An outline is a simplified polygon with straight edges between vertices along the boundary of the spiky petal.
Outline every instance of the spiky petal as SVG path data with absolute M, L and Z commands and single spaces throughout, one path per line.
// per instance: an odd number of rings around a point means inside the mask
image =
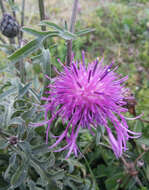
M 114 62 L 107 66 L 103 66 L 103 59 L 100 61 L 97 59 L 91 63 L 90 62 L 86 68 L 85 64 L 84 53 L 83 56 L 83 63 L 72 60 L 71 66 L 63 66 L 63 71 L 55 78 L 53 83 L 51 84 L 48 92 L 49 96 L 48 98 L 44 98 L 48 102 L 44 105 L 45 113 L 45 121 L 48 125 L 46 132 L 46 141 L 48 144 L 48 137 L 50 126 L 53 121 L 57 116 L 61 117 L 64 122 L 68 124 L 60 136 L 56 137 L 56 142 L 48 148 L 54 148 L 59 145 L 61 141 L 65 140 L 66 144 L 65 146 L 56 151 L 62 151 L 68 148 L 67 159 L 73 151 L 77 157 L 78 148 L 76 142 L 79 132 L 80 128 L 87 128 L 92 135 L 93 133 L 92 129 L 95 129 L 101 125 L 105 127 L 113 150 L 117 159 L 121 156 L 123 152 L 127 150 L 126 143 L 129 138 L 136 138 L 140 136 L 140 133 L 136 133 L 129 130 L 126 120 L 122 113 L 129 111 L 123 106 L 126 104 L 125 99 L 125 94 L 127 91 L 123 84 L 127 79 L 128 77 L 121 78 L 115 71 L 117 68 L 112 69 Z M 48 120 L 47 115 L 48 112 L 52 112 L 52 116 L 50 120 Z M 115 129 L 115 135 L 111 132 Z M 108 125 L 110 121 L 111 125 Z

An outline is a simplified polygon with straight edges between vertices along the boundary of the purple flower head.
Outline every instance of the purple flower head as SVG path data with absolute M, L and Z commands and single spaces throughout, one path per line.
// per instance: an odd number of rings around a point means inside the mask
M 116 68 L 112 69 L 114 62 L 106 66 L 102 66 L 103 59 L 101 60 L 97 59 L 86 66 L 84 56 L 84 52 L 83 55 L 82 62 L 75 61 L 72 57 L 72 60 L 70 66 L 63 66 L 63 71 L 55 78 L 53 83 L 49 85 L 48 98 L 42 98 L 48 102 L 44 105 L 45 113 L 45 120 L 44 124 L 48 124 L 46 132 L 46 143 L 48 143 L 48 136 L 51 124 L 56 117 L 61 117 L 62 121 L 68 125 L 66 127 L 60 136 L 53 136 L 57 141 L 51 146 L 48 148 L 55 148 L 63 139 L 66 143 L 66 146 L 54 151 L 57 152 L 68 149 L 68 152 L 66 158 L 68 158 L 72 152 L 77 156 L 78 152 L 78 148 L 76 143 L 80 128 L 87 128 L 94 136 L 94 132 L 97 127 L 104 126 L 107 132 L 111 146 L 113 150 L 116 157 L 119 158 L 122 154 L 122 152 L 127 150 L 126 143 L 129 138 L 136 138 L 140 136 L 140 133 L 136 133 L 129 130 L 127 125 L 126 120 L 122 113 L 129 111 L 123 106 L 126 105 L 125 99 L 126 99 L 125 95 L 128 89 L 124 87 L 124 81 L 126 81 L 128 77 L 120 78 L 120 75 L 115 72 Z M 49 120 L 46 113 L 51 112 L 52 116 Z M 115 130 L 113 135 L 112 128 Z M 109 126 L 109 122 L 111 123 Z

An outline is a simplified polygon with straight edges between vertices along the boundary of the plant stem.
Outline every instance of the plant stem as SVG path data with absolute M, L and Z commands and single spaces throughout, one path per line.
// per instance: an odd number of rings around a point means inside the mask
M 14 7 L 11 7 L 12 9 L 13 16 L 16 20 L 16 14 L 14 9 L 12 8 Z M 15 0 L 12 0 L 13 6 L 15 4 Z
M 50 57 L 50 53 L 47 42 L 45 40 L 43 43 L 44 46 L 43 51 L 42 53 L 44 53 L 42 54 L 47 53 L 48 58 L 46 62 L 46 60 L 43 61 L 46 63 L 43 63 L 44 68 L 43 70 L 43 74 L 46 75 L 50 76 L 51 78 L 51 70 Z M 45 14 L 46 16 L 45 11 L 44 0 L 38 0 L 39 9 L 40 17 L 40 21 L 45 20 Z M 49 85 L 49 80 L 45 77 L 44 82 L 44 86 L 43 93 L 45 96 L 44 92 L 45 93 L 48 83 Z M 46 26 L 41 26 L 41 29 L 42 31 L 46 31 Z
M 38 0 L 39 9 L 40 17 L 40 21 L 45 20 L 45 14 L 46 16 L 45 11 L 44 0 Z M 46 31 L 46 26 L 41 26 L 41 30 L 44 31 Z M 48 46 L 45 40 L 43 43 L 45 48 L 47 49 Z
M 5 12 L 5 8 L 3 4 L 3 0 L 0 0 L 0 5 L 2 12 L 3 15 Z
M 69 28 L 70 32 L 74 33 L 75 28 L 76 16 L 77 14 L 78 0 L 74 0 L 73 8 L 70 24 L 70 30 Z M 67 65 L 69 65 L 71 61 L 72 53 L 72 40 L 69 40 L 67 43 Z
M 24 25 L 24 19 L 25 5 L 25 0 L 22 0 L 22 4 L 21 15 L 21 27 L 25 26 Z M 21 30 L 20 35 L 20 40 L 22 40 L 23 36 L 23 32 Z
M 98 184 L 96 183 L 96 179 L 89 164 L 85 156 L 83 156 L 83 157 L 88 168 L 92 179 L 93 181 L 93 188 L 95 188 L 95 190 L 99 190 Z
M 44 0 L 38 0 L 39 8 L 40 16 L 40 20 L 42 20 L 40 21 L 45 20 L 45 13 Z M 46 27 L 45 26 L 41 26 L 41 30 L 44 31 L 46 30 Z
M 26 82 L 26 74 L 25 67 L 23 59 L 21 61 L 20 59 L 19 66 L 20 74 L 21 82 L 24 83 Z M 25 0 L 22 0 L 21 16 L 21 24 L 20 22 L 21 28 L 24 26 L 24 22 L 25 8 Z M 21 48 L 21 42 L 23 38 L 23 32 L 21 31 L 18 37 L 19 48 L 20 46 Z
M 24 83 L 26 82 L 26 73 L 23 58 L 21 61 L 20 59 L 19 66 L 20 74 L 21 82 Z M 21 15 L 21 23 L 20 21 L 21 29 L 24 25 L 24 21 L 25 9 L 25 0 L 22 0 Z M 23 38 L 23 33 L 21 30 L 20 33 L 18 37 L 19 48 L 20 46 L 21 48 L 21 42 Z
M 9 40 L 10 44 L 15 44 L 15 39 L 14 38 L 10 38 Z M 13 16 L 16 20 L 16 14 L 12 7 L 11 5 L 11 7 Z M 13 5 L 15 2 L 15 0 L 12 0 Z

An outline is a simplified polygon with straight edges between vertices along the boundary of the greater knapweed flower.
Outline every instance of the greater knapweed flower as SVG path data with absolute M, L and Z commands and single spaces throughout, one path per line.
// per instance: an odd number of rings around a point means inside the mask
M 128 89 L 124 87 L 123 83 L 127 80 L 127 76 L 122 78 L 115 71 L 117 67 L 113 68 L 114 62 L 107 66 L 103 66 L 103 59 L 101 60 L 97 59 L 91 63 L 85 64 L 84 54 L 83 52 L 82 62 L 75 61 L 72 57 L 72 60 L 70 66 L 65 66 L 61 63 L 63 66 L 63 70 L 54 80 L 49 86 L 48 97 L 42 98 L 48 102 L 44 105 L 45 115 L 45 122 L 34 126 L 42 126 L 43 124 L 47 124 L 46 135 L 46 143 L 48 143 L 48 137 L 51 124 L 57 117 L 61 117 L 62 121 L 67 124 L 66 128 L 65 128 L 60 136 L 53 136 L 57 141 L 51 146 L 48 148 L 55 148 L 61 141 L 65 140 L 66 146 L 54 151 L 57 152 L 68 149 L 68 152 L 66 158 L 68 158 L 72 152 L 77 156 L 79 148 L 78 148 L 76 143 L 80 128 L 87 128 L 91 134 L 94 134 L 95 129 L 101 126 L 104 126 L 107 132 L 111 146 L 113 150 L 116 157 L 119 158 L 122 154 L 122 152 L 127 150 L 126 143 L 129 138 L 136 138 L 140 136 L 140 133 L 136 133 L 129 130 L 127 124 L 126 119 L 122 114 L 128 111 L 124 106 L 126 104 L 125 99 L 126 101 L 125 93 L 126 95 Z M 48 119 L 48 111 L 52 115 L 50 119 Z

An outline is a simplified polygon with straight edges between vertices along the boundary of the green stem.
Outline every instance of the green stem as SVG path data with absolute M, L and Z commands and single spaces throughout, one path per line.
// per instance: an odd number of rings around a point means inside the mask
M 3 4 L 3 0 L 0 0 L 0 5 L 2 12 L 3 15 L 5 12 L 5 8 Z
M 23 58 L 21 61 L 20 59 L 19 65 L 20 69 L 19 67 L 20 73 L 21 82 L 24 83 L 26 82 L 26 72 L 24 63 Z M 25 9 L 25 0 L 22 0 L 22 4 L 21 15 L 21 27 L 25 26 L 24 25 L 24 21 Z M 21 31 L 19 36 L 18 39 L 19 46 L 21 46 L 21 42 L 23 38 L 23 32 Z
M 14 38 L 10 38 L 9 40 L 10 44 L 15 44 L 15 39 Z M 16 16 L 15 9 L 14 11 L 11 5 L 11 7 L 13 16 L 16 20 Z M 13 5 L 14 5 L 15 1 L 16 0 L 12 0 Z
M 77 14 L 78 0 L 74 0 L 73 8 L 70 24 L 70 30 L 69 28 L 70 32 L 74 33 L 75 28 L 76 16 Z M 69 65 L 71 61 L 72 53 L 72 40 L 69 40 L 67 43 L 67 65 Z
M 40 20 L 42 20 L 40 21 L 45 20 L 45 12 L 44 1 L 42 0 L 38 0 L 39 8 L 40 16 Z M 46 29 L 46 27 L 45 26 L 41 26 L 42 31 L 45 31 Z
M 25 6 L 25 0 L 22 0 L 22 4 L 21 13 L 21 27 L 25 26 L 24 25 L 24 20 Z M 23 36 L 23 32 L 21 30 L 20 36 L 20 40 L 22 40 Z
M 85 156 L 83 156 L 83 157 L 88 168 L 91 175 L 92 181 L 93 179 L 93 185 L 96 189 L 94 190 L 100 190 L 97 183 L 96 184 L 96 179 L 93 173 L 88 161 L 87 160 Z

